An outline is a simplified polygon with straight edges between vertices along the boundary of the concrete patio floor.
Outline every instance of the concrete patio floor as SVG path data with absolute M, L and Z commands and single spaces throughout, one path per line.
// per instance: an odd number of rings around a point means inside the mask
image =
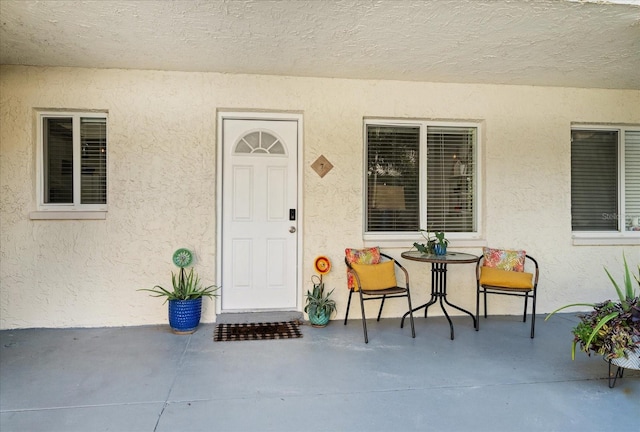
M 1 330 L 0 336 L 0 431 L 159 431 L 578 431 L 637 430 L 640 419 L 640 372 L 628 369 L 612 390 L 608 386 L 608 368 L 603 359 L 579 353 L 575 361 L 570 359 L 571 328 L 577 319 L 572 315 L 558 315 L 546 322 L 538 316 L 535 339 L 529 339 L 529 324 L 512 315 L 482 319 L 480 332 L 474 331 L 470 317 L 454 317 L 456 340 L 450 340 L 448 325 L 444 317 L 416 318 L 416 339 L 410 337 L 410 328 L 399 329 L 399 318 L 368 322 L 370 344 L 364 344 L 360 320 L 350 320 L 346 327 L 339 320 L 322 329 L 304 325 L 302 339 L 236 342 L 212 342 L 214 324 L 201 325 L 196 334 L 185 336 L 173 335 L 165 325 L 127 328 Z

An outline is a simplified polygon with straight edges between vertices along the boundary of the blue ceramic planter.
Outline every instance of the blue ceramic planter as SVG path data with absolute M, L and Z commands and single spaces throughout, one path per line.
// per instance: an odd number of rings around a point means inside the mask
M 310 313 L 309 316 L 309 320 L 313 327 L 323 327 L 327 325 L 329 321 L 329 315 L 325 314 L 324 311 L 318 313 L 318 312 L 314 310 L 314 313 Z
M 434 251 L 435 255 L 441 256 L 446 254 L 446 246 L 438 243 L 434 245 Z
M 201 316 L 202 304 L 202 298 L 186 300 L 169 300 L 169 323 L 174 333 L 181 334 L 189 334 L 195 332 L 196 328 L 198 327 Z

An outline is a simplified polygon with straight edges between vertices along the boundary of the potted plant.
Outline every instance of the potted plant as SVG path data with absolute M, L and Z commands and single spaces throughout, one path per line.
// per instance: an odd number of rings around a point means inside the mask
M 328 324 L 330 317 L 335 310 L 336 312 L 336 303 L 330 297 L 334 290 L 332 290 L 325 295 L 324 290 L 324 283 L 321 278 L 315 275 L 312 276 L 313 290 L 311 291 L 307 290 L 306 297 L 306 304 L 304 310 L 309 316 L 309 320 L 314 327 L 324 327 Z
M 418 251 L 426 254 L 445 255 L 447 247 L 449 243 L 443 231 L 435 231 L 432 237 L 427 230 L 420 229 L 422 235 L 425 239 L 427 243 L 420 243 L 416 242 L 412 244 Z
M 168 309 L 169 323 L 173 332 L 177 334 L 190 334 L 196 331 L 200 321 L 202 306 L 202 297 L 217 297 L 216 291 L 220 288 L 214 285 L 203 286 L 198 275 L 194 271 L 193 267 L 186 272 L 185 268 L 192 262 L 192 253 L 186 249 L 179 249 L 174 253 L 173 260 L 180 269 L 178 274 L 172 272 L 172 290 L 166 289 L 158 284 L 151 289 L 139 289 L 145 291 L 151 292 L 153 297 L 164 297 L 169 304 Z
M 617 293 L 618 297 L 617 301 L 608 300 L 600 303 L 574 303 L 563 306 L 550 313 L 545 319 L 546 320 L 558 311 L 574 306 L 589 306 L 594 309 L 586 313 L 578 313 L 580 321 L 572 331 L 574 338 L 572 348 L 572 359 L 575 359 L 576 346 L 580 345 L 581 350 L 589 355 L 593 352 L 603 356 L 607 360 L 619 366 L 626 360 L 631 359 L 635 360 L 635 367 L 631 364 L 627 367 L 640 368 L 640 302 L 639 293 L 635 291 L 631 273 L 627 264 L 626 258 L 623 254 L 624 268 L 624 278 L 620 286 L 605 267 L 605 270 Z M 632 275 L 640 287 L 640 265 L 638 265 L 638 275 Z

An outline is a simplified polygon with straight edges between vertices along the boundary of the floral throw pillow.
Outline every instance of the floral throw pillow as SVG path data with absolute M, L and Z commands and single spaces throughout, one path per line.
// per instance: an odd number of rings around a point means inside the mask
M 522 250 L 514 250 L 496 249 L 484 247 L 483 249 L 484 261 L 484 266 L 488 267 L 492 267 L 504 270 L 511 271 L 523 272 L 524 270 L 526 251 Z
M 380 251 L 379 247 L 372 247 L 374 248 L 357 249 L 353 249 L 349 248 L 345 249 L 345 255 L 348 263 L 367 264 L 377 264 L 381 261 Z M 356 286 L 356 284 L 353 276 L 351 273 L 347 273 L 347 280 L 348 288 L 352 291 Z

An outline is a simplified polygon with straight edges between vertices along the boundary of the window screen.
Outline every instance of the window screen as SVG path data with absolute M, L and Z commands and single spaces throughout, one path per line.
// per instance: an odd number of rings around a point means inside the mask
M 44 141 L 43 145 L 44 193 L 44 202 L 54 204 L 69 203 L 73 203 L 73 145 L 72 118 L 43 118 L 43 135 Z
M 618 231 L 618 131 L 592 130 L 573 130 L 571 146 L 571 193 L 572 231 Z

